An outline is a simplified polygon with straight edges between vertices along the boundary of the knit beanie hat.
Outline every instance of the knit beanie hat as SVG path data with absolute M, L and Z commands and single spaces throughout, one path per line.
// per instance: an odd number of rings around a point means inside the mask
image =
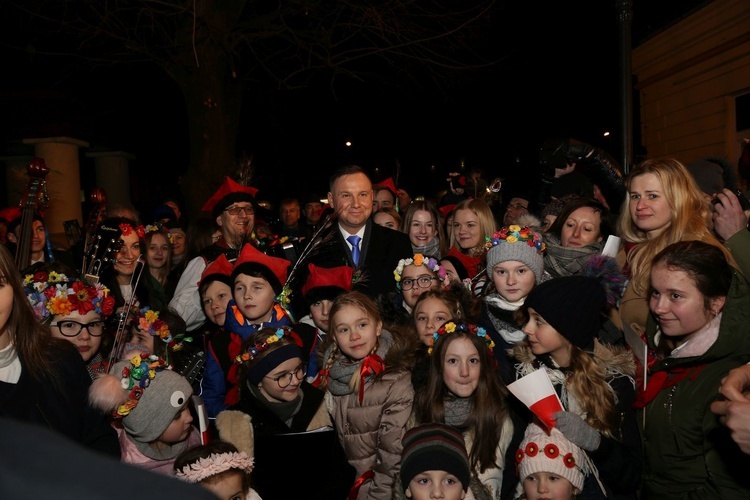
M 517 225 L 505 226 L 499 231 L 495 232 L 487 243 L 488 248 L 486 273 L 491 280 L 494 266 L 505 261 L 517 261 L 522 262 L 530 268 L 535 276 L 537 285 L 541 282 L 543 274 L 543 252 L 547 249 L 540 234 L 531 230 L 528 226 L 521 227 Z
M 134 442 L 149 443 L 159 438 L 186 404 L 193 393 L 192 385 L 181 375 L 171 369 L 164 360 L 153 355 L 149 356 L 138 354 L 129 360 L 121 361 L 114 365 L 109 374 L 96 379 L 92 384 L 90 391 L 90 399 L 93 406 L 113 412 L 114 418 L 122 418 L 123 429 Z
M 559 333 L 567 339 L 574 345 L 584 350 L 591 350 L 593 346 L 593 340 L 601 326 L 600 314 L 603 310 L 607 300 L 604 289 L 599 279 L 592 277 L 580 275 L 560 277 L 548 280 L 535 287 L 526 298 L 524 305 L 529 308 L 533 308 L 537 313 Z
M 699 159 L 692 162 L 685 167 L 692 175 L 700 189 L 706 194 L 711 195 L 718 193 L 725 187 L 724 176 L 724 170 L 719 163 L 706 159 Z
M 469 279 L 468 271 L 465 267 L 463 262 L 459 258 L 454 255 L 446 255 L 440 259 L 441 261 L 445 260 L 451 263 L 456 271 L 458 275 L 459 281 L 463 282 L 465 279 Z
M 403 448 L 400 474 L 403 491 L 407 489 L 412 479 L 417 475 L 425 471 L 434 470 L 446 471 L 454 475 L 461 483 L 464 491 L 468 490 L 470 479 L 470 465 L 463 436 L 458 430 L 451 426 L 440 423 L 431 423 L 418 426 L 407 431 L 404 435 L 402 441 Z
M 585 474 L 588 469 L 585 465 L 585 459 L 582 450 L 567 440 L 563 434 L 556 428 L 552 428 L 549 435 L 537 424 L 531 422 L 526 429 L 524 438 L 516 452 L 516 464 L 518 476 L 522 482 L 529 475 L 540 472 L 552 473 L 564 478 L 580 491 L 583 487 Z

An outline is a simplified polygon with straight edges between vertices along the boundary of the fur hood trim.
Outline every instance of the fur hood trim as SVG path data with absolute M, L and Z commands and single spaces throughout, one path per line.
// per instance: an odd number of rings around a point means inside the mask
M 625 375 L 632 378 L 635 376 L 635 363 L 633 359 L 633 354 L 625 347 L 603 344 L 594 338 L 594 344 L 593 357 L 596 363 L 604 367 L 605 373 Z M 528 341 L 523 341 L 507 351 L 521 365 L 530 365 L 536 360 L 536 356 L 532 353 Z

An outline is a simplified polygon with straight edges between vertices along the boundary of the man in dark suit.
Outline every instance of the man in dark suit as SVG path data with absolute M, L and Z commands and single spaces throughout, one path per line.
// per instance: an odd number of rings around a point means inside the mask
M 407 234 L 374 224 L 371 219 L 373 204 L 373 190 L 371 180 L 361 167 L 353 165 L 341 168 L 331 176 L 328 202 L 334 211 L 335 217 L 334 223 L 322 233 L 310 254 L 309 261 L 317 266 L 328 268 L 340 266 L 347 266 L 355 268 L 353 290 L 358 290 L 376 299 L 379 295 L 397 290 L 393 272 L 400 260 L 413 256 L 411 244 Z M 301 272 L 307 272 L 306 264 Z M 304 276 L 299 282 L 304 283 Z

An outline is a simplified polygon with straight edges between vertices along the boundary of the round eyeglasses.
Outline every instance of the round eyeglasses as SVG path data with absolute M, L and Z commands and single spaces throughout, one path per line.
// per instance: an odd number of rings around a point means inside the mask
M 243 212 L 248 216 L 254 215 L 254 212 L 253 207 L 240 207 L 234 206 L 232 207 L 228 207 L 228 208 L 224 210 L 231 215 L 236 216 L 237 214 L 238 216 L 241 211 Z
M 280 388 L 285 388 L 289 386 L 292 381 L 292 377 L 294 377 L 298 380 L 303 380 L 307 373 L 307 365 L 303 363 L 297 367 L 294 371 L 285 373 L 281 375 L 274 377 L 266 377 L 276 381 Z
M 50 326 L 58 327 L 57 328 L 64 337 L 74 337 L 80 334 L 83 328 L 85 327 L 90 335 L 94 337 L 98 337 L 102 335 L 104 331 L 105 325 L 105 321 L 96 321 L 84 324 L 76 321 L 69 320 L 65 320 L 55 323 L 50 323 Z
M 426 288 L 430 287 L 433 280 L 437 280 L 437 278 L 430 276 L 421 276 L 415 279 L 401 279 L 401 286 L 403 290 L 409 290 L 413 288 L 416 283 L 419 288 Z

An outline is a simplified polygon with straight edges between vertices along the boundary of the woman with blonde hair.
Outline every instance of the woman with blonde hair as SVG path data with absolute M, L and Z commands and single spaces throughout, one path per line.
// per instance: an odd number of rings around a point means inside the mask
M 450 236 L 450 249 L 448 255 L 454 255 L 464 263 L 470 277 L 474 282 L 471 288 L 476 296 L 480 295 L 486 281 L 484 274 L 480 272 L 486 267 L 486 250 L 485 245 L 497 228 L 497 224 L 491 209 L 487 203 L 480 199 L 468 199 L 459 203 L 454 211 L 452 228 L 449 228 Z
M 702 192 L 685 166 L 674 158 L 648 159 L 636 166 L 630 174 L 626 182 L 628 194 L 618 222 L 619 235 L 626 241 L 627 267 L 630 280 L 626 288 L 619 307 L 622 323 L 640 332 L 644 331 L 648 315 L 648 291 L 651 262 L 658 253 L 672 243 L 689 240 L 698 240 L 720 247 L 731 264 L 735 263 L 730 253 L 712 233 L 710 224 L 711 212 Z

